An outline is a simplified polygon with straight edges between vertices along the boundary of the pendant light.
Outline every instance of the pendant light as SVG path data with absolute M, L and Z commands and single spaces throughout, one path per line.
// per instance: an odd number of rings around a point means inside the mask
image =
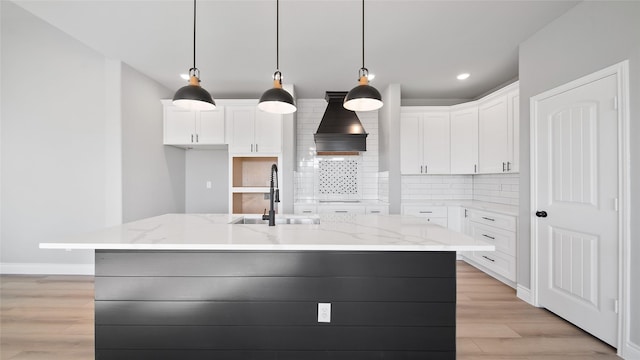
M 279 0 L 276 0 L 276 10 L 277 14 L 276 19 L 276 70 L 273 76 L 273 88 L 270 89 L 264 92 L 259 101 L 258 108 L 266 112 L 278 114 L 289 114 L 294 112 L 297 110 L 292 95 L 282 88 L 282 75 L 279 69 Z
M 346 109 L 353 111 L 369 111 L 376 110 L 382 107 L 383 105 L 380 92 L 369 84 L 368 75 L 368 70 L 365 66 L 364 26 L 364 0 L 362 0 L 362 68 L 359 69 L 359 85 L 353 88 L 345 97 L 343 105 Z
M 193 67 L 189 69 L 189 84 L 179 89 L 175 94 L 173 98 L 173 104 L 180 107 L 191 110 L 212 110 L 216 108 L 216 105 L 209 92 L 204 89 L 200 86 L 200 75 L 199 70 L 196 66 L 196 0 L 194 0 L 193 13 L 194 20 L 193 39 Z

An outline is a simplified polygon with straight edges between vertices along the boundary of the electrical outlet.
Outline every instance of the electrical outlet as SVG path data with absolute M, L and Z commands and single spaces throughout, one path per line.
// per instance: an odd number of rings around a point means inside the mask
M 331 321 L 331 303 L 318 303 L 318 322 L 323 323 L 330 323 Z

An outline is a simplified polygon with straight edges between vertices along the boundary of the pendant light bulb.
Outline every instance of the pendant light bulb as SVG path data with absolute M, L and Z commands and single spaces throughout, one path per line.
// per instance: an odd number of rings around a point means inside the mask
M 276 114 L 289 114 L 294 112 L 297 110 L 292 95 L 282 88 L 282 75 L 279 69 L 279 0 L 276 0 L 276 29 L 276 70 L 273 77 L 273 88 L 270 89 L 264 92 L 259 101 L 258 108 L 263 111 Z
M 343 104 L 345 109 L 353 111 L 371 111 L 380 109 L 383 105 L 382 98 L 379 91 L 369 84 L 368 75 L 368 69 L 364 66 L 365 62 L 364 19 L 364 0 L 362 0 L 362 66 L 359 71 L 359 85 L 355 87 L 345 96 Z
M 194 18 L 193 41 L 193 67 L 189 71 L 189 84 L 179 89 L 175 94 L 173 98 L 173 104 L 184 109 L 201 111 L 204 110 L 212 110 L 216 108 L 216 105 L 209 92 L 200 86 L 200 77 L 199 70 L 196 66 L 196 0 L 194 0 Z

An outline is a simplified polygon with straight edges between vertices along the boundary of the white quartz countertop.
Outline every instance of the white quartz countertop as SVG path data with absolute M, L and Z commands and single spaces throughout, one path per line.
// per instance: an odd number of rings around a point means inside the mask
M 494 246 L 480 241 L 458 232 L 452 231 L 437 225 L 425 224 L 422 218 L 398 215 L 371 215 L 333 214 L 319 215 L 320 224 L 281 224 L 271 227 L 264 224 L 231 224 L 241 219 L 244 215 L 212 214 L 168 214 L 128 223 L 91 233 L 76 236 L 61 242 L 40 242 L 40 248 L 53 249 L 70 249 L 153 250 L 263 250 L 376 251 L 495 251 Z M 275 217 L 305 217 L 298 215 L 278 215 Z

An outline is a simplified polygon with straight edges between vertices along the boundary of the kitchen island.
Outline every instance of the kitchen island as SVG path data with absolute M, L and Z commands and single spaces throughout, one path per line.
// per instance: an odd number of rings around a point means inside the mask
M 493 250 L 492 246 L 411 216 L 330 214 L 311 219 L 287 216 L 294 224 L 281 225 L 245 224 L 244 216 L 224 215 L 168 214 L 126 224 L 58 243 L 40 243 L 41 248 L 95 250 L 95 359 L 455 359 L 456 251 Z

